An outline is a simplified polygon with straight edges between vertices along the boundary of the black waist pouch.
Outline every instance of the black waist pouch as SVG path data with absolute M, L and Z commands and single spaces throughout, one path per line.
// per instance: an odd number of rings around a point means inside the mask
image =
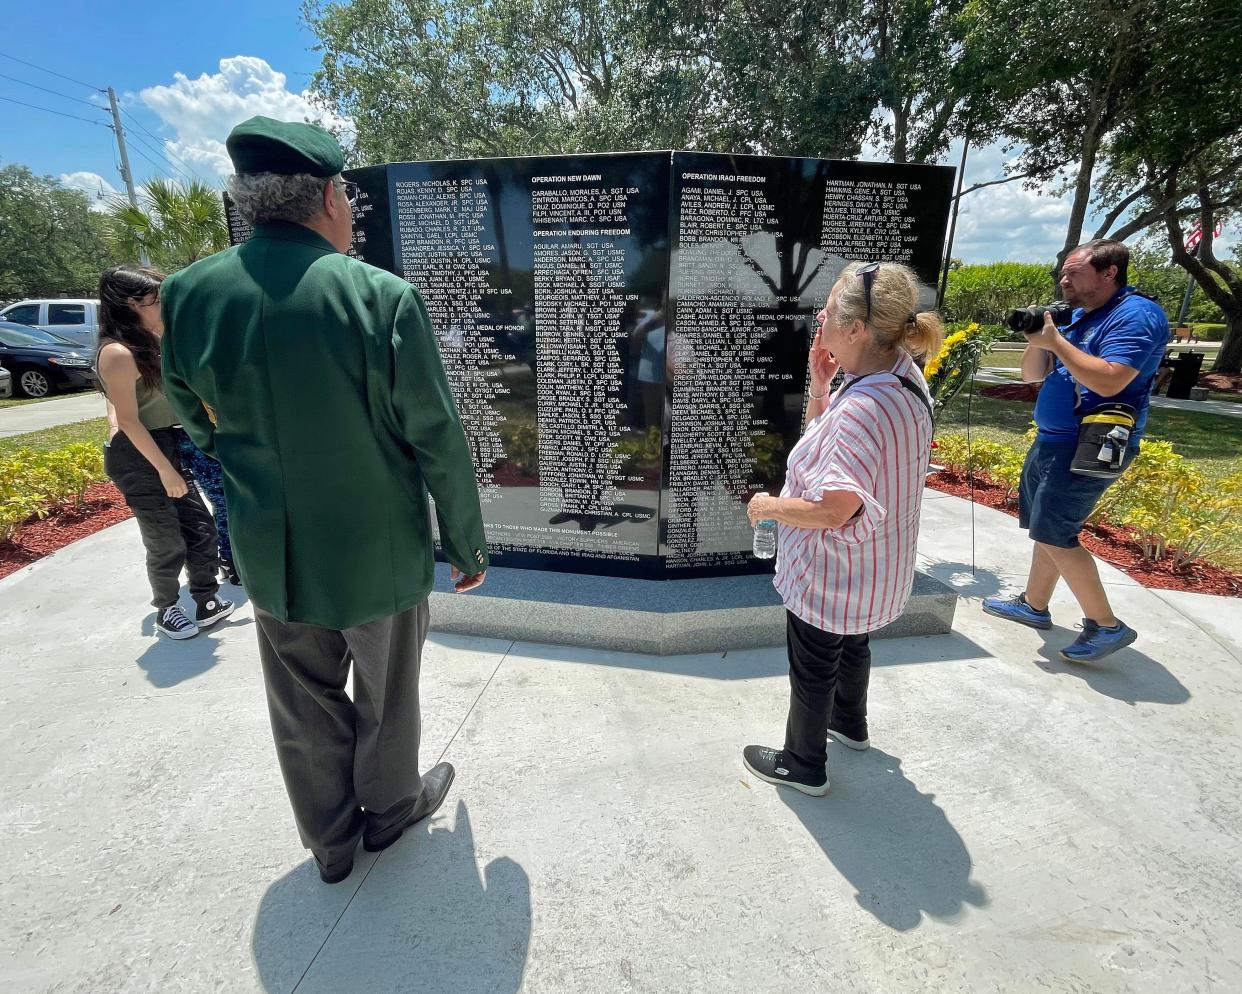
M 1081 418 L 1077 448 L 1071 466 L 1072 473 L 1092 477 L 1114 479 L 1121 475 L 1130 437 L 1136 425 L 1137 413 L 1134 407 L 1124 404 L 1103 404 Z

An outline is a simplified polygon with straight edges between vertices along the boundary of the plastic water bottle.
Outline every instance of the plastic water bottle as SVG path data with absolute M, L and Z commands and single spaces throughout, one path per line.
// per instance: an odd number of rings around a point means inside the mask
M 760 520 L 755 526 L 753 541 L 753 553 L 756 558 L 763 559 L 770 559 L 775 557 L 777 549 L 777 523 L 774 519 Z M 763 496 L 769 496 L 765 492 Z

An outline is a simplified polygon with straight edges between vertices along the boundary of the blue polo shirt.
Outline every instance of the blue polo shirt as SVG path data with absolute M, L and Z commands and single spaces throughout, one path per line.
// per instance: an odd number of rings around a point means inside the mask
M 1078 438 L 1080 416 L 1105 403 L 1124 403 L 1137 410 L 1136 428 L 1131 434 L 1131 446 L 1137 445 L 1147 419 L 1151 384 L 1170 337 L 1169 322 L 1157 303 L 1128 286 L 1119 290 L 1107 303 L 1087 314 L 1080 308 L 1074 310 L 1072 323 L 1062 331 L 1068 341 L 1087 354 L 1135 368 L 1139 373 L 1118 395 L 1105 397 L 1077 384 L 1060 360 L 1054 358 L 1054 366 L 1040 390 L 1034 412 L 1039 439 L 1047 441 L 1070 441 Z

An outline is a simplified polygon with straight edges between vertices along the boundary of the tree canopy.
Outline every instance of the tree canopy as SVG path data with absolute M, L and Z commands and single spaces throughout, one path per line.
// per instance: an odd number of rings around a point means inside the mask
M 157 178 L 148 182 L 136 208 L 123 197 L 114 197 L 108 207 L 109 237 L 116 253 L 125 258 L 136 260 L 144 249 L 153 264 L 167 272 L 183 268 L 203 257 L 228 247 L 229 240 L 222 199 L 218 191 L 197 180 L 188 184 Z
M 25 166 L 11 164 L 0 169 L 0 300 L 53 296 L 94 296 L 101 272 L 111 261 L 104 218 L 91 209 L 90 199 L 81 192 L 65 188 L 50 176 L 38 176 Z

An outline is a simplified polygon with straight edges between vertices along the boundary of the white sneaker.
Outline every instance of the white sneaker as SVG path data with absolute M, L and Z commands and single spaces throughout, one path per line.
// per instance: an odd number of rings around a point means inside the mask
M 176 640 L 181 640 L 191 638 L 198 634 L 198 626 L 189 620 L 179 605 L 173 605 L 162 610 L 157 617 L 156 629 L 170 638 Z

